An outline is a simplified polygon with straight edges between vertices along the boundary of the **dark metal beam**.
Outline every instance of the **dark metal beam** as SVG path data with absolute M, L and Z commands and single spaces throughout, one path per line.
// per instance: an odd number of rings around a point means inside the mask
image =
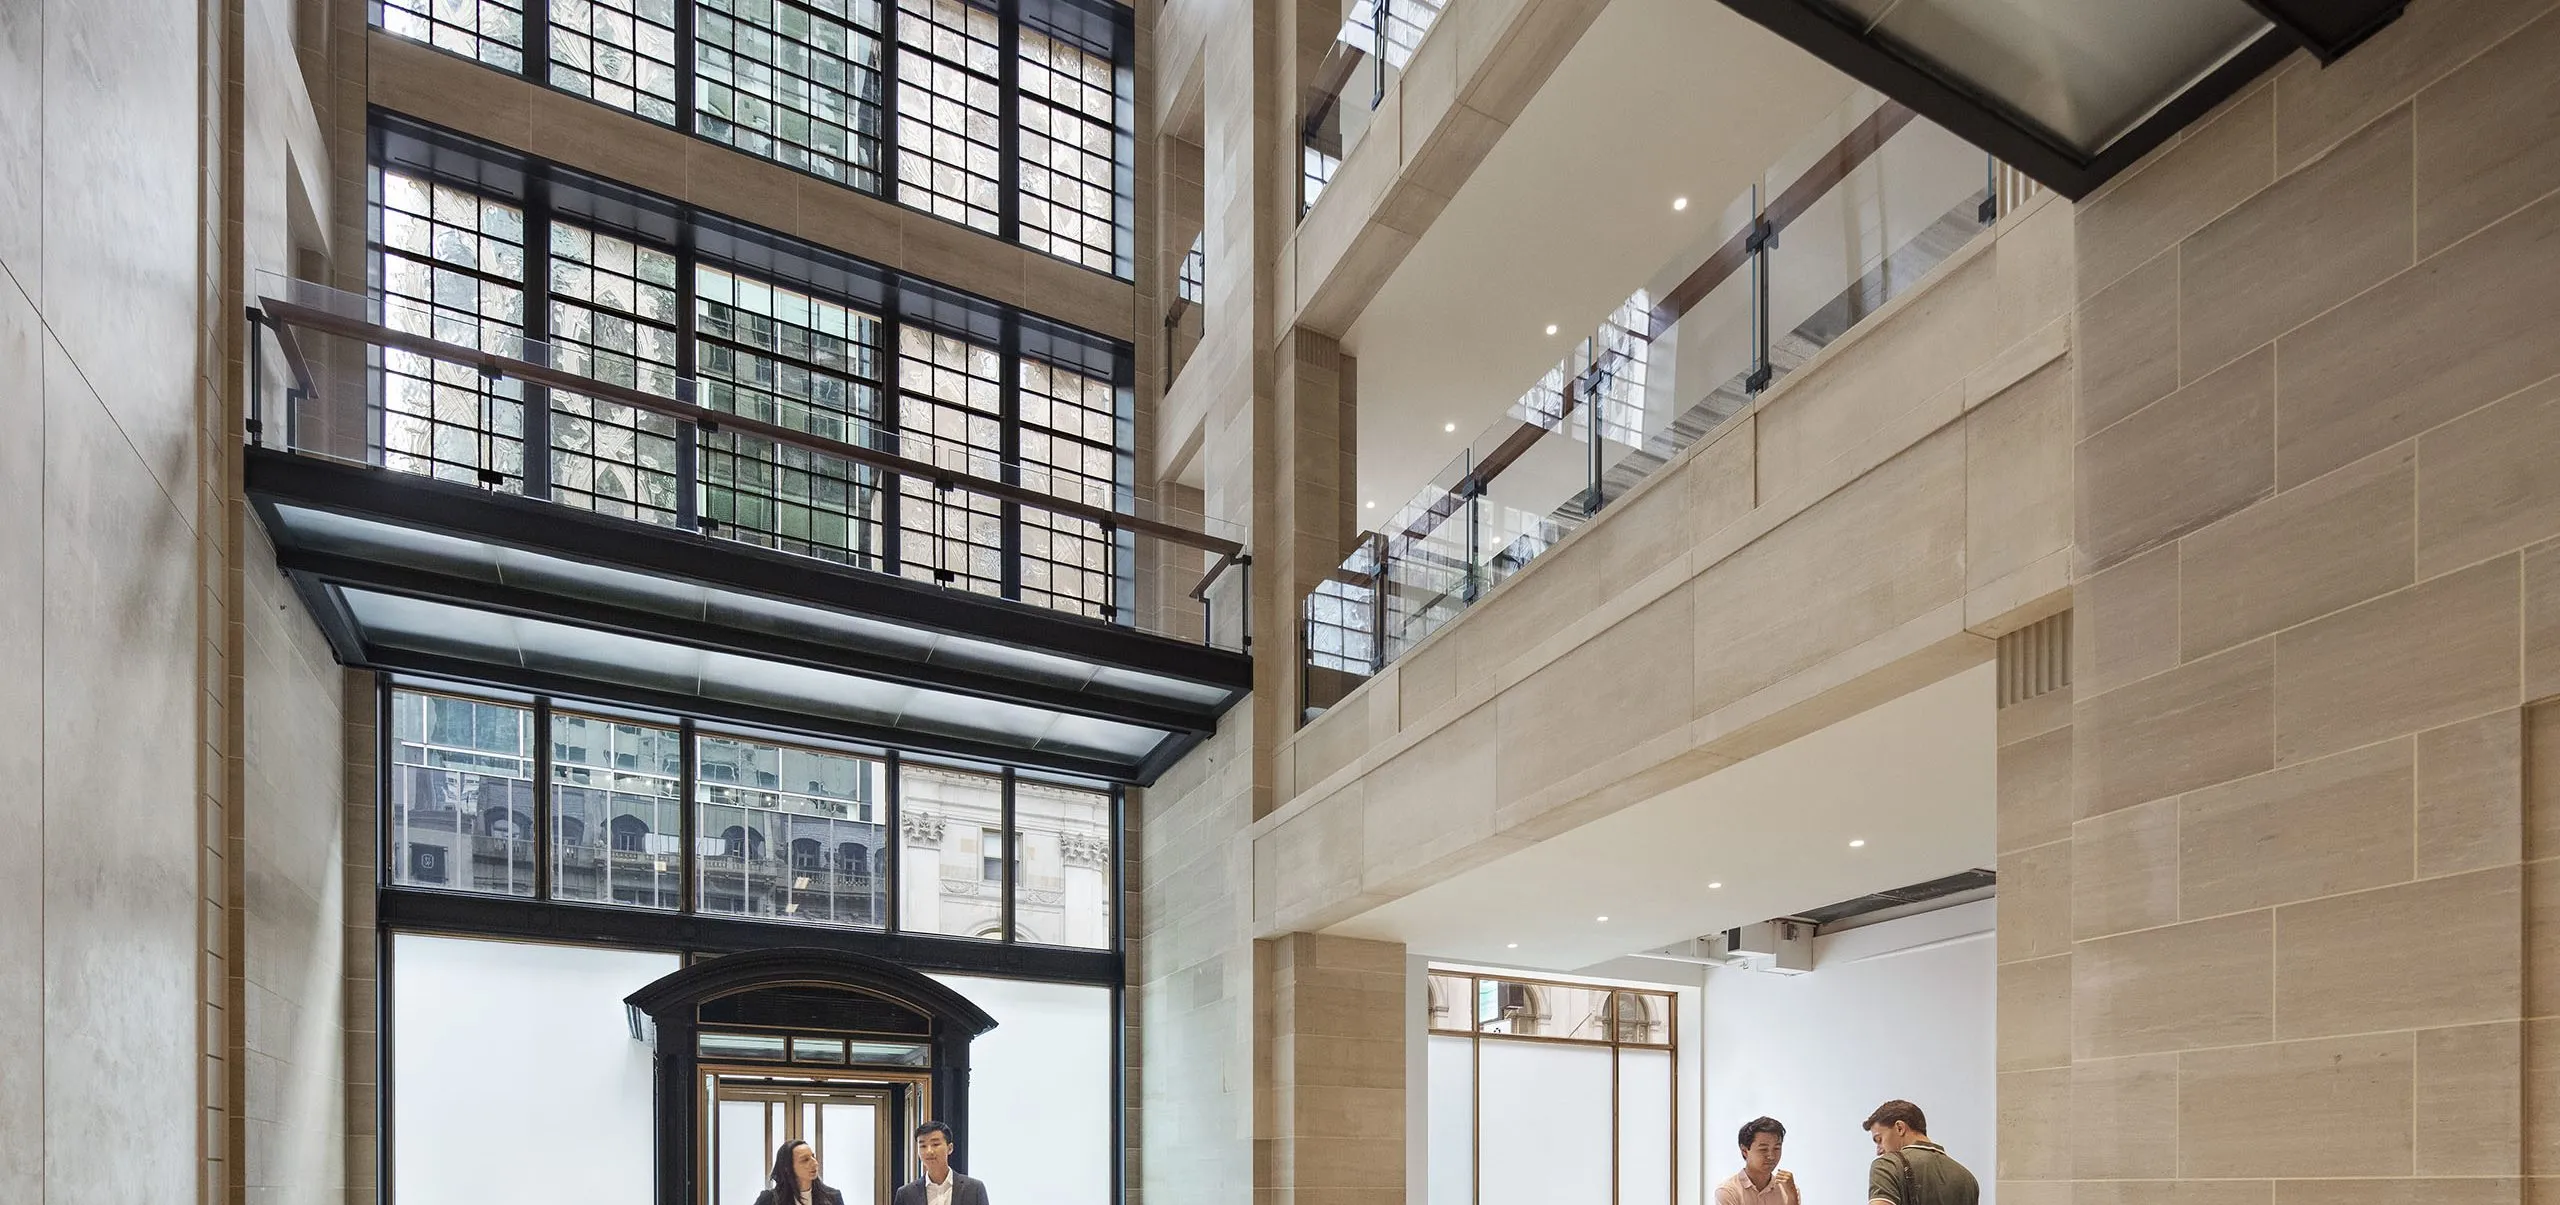
M 291 540 L 269 507 L 282 502 L 595 565 L 657 576 L 1225 689 L 1233 700 L 1252 687 L 1250 656 L 1017 603 L 988 598 L 728 541 L 376 468 L 253 448 L 245 456 L 245 484 L 280 543 Z
M 485 685 L 575 700 L 590 700 L 788 734 L 796 734 L 952 758 L 1009 765 L 1108 782 L 1147 785 L 1137 774 L 1153 759 L 1154 752 L 1128 761 L 1067 753 L 837 718 L 813 713 L 597 679 L 515 665 L 369 644 L 359 660 L 348 667 Z
M 649 948 L 720 954 L 765 949 L 781 945 L 818 947 L 871 956 L 914 969 L 1114 986 L 1120 982 L 1124 958 L 1119 952 L 1060 948 L 826 926 L 788 924 L 630 908 L 448 892 L 384 888 L 377 891 L 377 919 L 382 929 L 571 943 L 627 949 Z
M 2076 200 L 2096 185 L 2086 178 L 2087 160 L 2061 139 L 1974 88 L 1876 42 L 1831 7 L 1806 0 L 1721 0 L 1725 5 L 1846 74 L 1900 102 L 2063 195 Z
M 802 666 L 916 687 L 1169 731 L 1214 732 L 1218 711 L 1119 698 L 982 671 L 879 654 L 775 633 L 544 592 L 522 586 L 296 548 L 280 548 L 277 562 L 290 573 L 390 594 L 649 639 L 653 641 Z
M 2284 23 L 2233 55 L 2131 129 L 2094 153 L 2084 152 L 2009 105 L 1941 69 L 1869 35 L 1836 8 L 1812 0 L 1721 0 L 1725 5 L 1863 83 L 1882 92 L 2070 200 L 2079 201 L 2278 64 L 2309 36 L 2327 37 L 2328 22 L 2290 26 Z M 2397 12 L 2375 18 L 2373 0 L 2362 0 L 2351 6 L 2362 16 L 2353 39 L 2330 38 L 2323 44 L 2347 46 L 2371 32 Z M 2260 8 L 2315 9 L 2309 0 L 2267 0 Z
M 355 666 L 363 660 L 365 646 L 358 626 L 337 591 L 308 574 L 292 572 L 288 567 L 286 573 L 307 612 L 332 648 L 333 653 L 342 665 Z
M 2325 67 L 2403 15 L 2407 0 L 2248 0 L 2249 5 L 2294 39 L 2296 43 L 2319 59 Z

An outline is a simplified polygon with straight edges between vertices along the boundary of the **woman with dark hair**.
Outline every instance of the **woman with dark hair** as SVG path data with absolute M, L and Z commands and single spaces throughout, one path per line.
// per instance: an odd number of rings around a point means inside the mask
M 819 1180 L 820 1164 L 814 1149 L 804 1141 L 790 1140 L 777 1149 L 770 1184 L 757 1198 L 754 1205 L 843 1205 L 841 1193 Z

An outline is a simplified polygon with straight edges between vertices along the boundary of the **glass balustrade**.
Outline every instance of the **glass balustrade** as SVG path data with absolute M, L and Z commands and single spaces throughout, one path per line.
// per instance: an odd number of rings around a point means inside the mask
M 1352 553 L 1303 600 L 1301 618 L 1302 721 L 1320 714 L 1723 425 L 1982 233 L 1996 217 L 1995 164 L 1986 154 L 1882 95 L 1862 89 L 1822 119 L 1708 225 L 1708 233 L 1629 297 L 1384 524 L 1360 537 Z
M 988 354 L 911 325 L 893 339 L 849 337 L 868 316 L 766 287 L 755 312 L 704 301 L 690 358 L 662 331 L 605 307 L 577 315 L 577 338 L 529 339 L 519 326 L 520 291 L 472 272 L 438 270 L 413 300 L 351 293 L 268 275 L 256 282 L 251 444 L 427 477 L 491 493 L 515 495 L 956 590 L 985 594 L 1227 649 L 1245 648 L 1249 582 L 1242 529 L 1133 495 L 1120 459 L 1116 385 L 1026 355 L 1012 375 L 1024 433 L 1021 457 L 991 451 L 975 416 L 993 412 L 997 373 Z

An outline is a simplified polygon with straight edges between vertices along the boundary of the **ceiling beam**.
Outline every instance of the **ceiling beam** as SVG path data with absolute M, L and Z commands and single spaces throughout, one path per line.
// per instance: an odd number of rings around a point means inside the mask
M 2249 5 L 2291 36 L 2301 48 L 2313 54 L 2326 67 L 2403 14 L 2407 0 L 2248 0 Z
M 2397 17 L 2406 0 L 2248 0 L 2276 26 L 2195 81 L 2131 129 L 2094 153 L 2083 151 L 1992 95 L 1860 27 L 1843 9 L 1819 0 L 1721 0 L 1725 5 L 1860 82 L 1887 95 L 2071 201 L 2083 199 L 2302 48 L 2330 63 Z M 2136 4 L 2141 0 L 2077 0 L 2084 3 Z

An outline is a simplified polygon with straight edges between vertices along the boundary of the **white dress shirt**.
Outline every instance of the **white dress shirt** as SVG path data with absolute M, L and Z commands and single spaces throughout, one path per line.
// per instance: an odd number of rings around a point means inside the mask
M 928 1173 L 925 1178 L 926 1196 L 926 1205 L 951 1205 L 954 1189 L 956 1185 L 956 1173 L 946 1169 L 943 1180 L 937 1184 Z

